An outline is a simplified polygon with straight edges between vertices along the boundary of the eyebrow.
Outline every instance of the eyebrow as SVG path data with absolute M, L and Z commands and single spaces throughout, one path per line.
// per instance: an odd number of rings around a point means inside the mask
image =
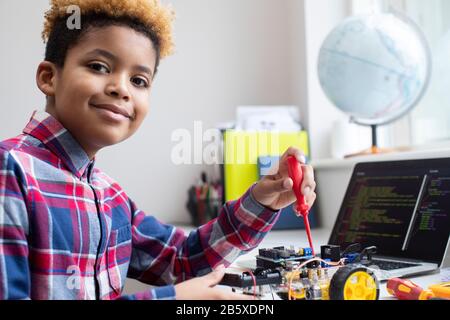
M 115 56 L 115 55 L 108 51 L 103 49 L 95 49 L 91 51 L 86 55 L 99 55 L 116 62 L 120 59 L 119 58 Z M 152 77 L 153 75 L 153 73 L 151 69 L 145 66 L 141 65 L 137 65 L 133 67 L 135 68 L 135 69 L 142 72 L 147 73 Z

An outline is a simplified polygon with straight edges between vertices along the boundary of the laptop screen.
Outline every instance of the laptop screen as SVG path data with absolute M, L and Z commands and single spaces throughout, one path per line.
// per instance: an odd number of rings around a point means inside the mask
M 424 160 L 367 163 L 356 165 L 329 241 L 330 244 L 340 245 L 343 250 L 351 243 L 361 243 L 363 247 L 376 245 L 378 255 L 416 259 L 441 264 L 449 238 L 450 228 L 450 159 L 430 159 Z

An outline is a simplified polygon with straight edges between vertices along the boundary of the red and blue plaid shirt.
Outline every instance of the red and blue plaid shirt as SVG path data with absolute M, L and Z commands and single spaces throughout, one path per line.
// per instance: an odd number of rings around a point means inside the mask
M 35 112 L 21 135 L 0 143 L 0 299 L 175 299 L 174 284 L 209 272 L 219 264 L 229 265 L 240 255 L 253 249 L 257 246 L 276 221 L 278 214 L 263 207 L 252 198 L 250 189 L 238 200 L 226 203 L 217 218 L 187 235 L 181 230 L 163 223 L 141 211 L 116 182 L 94 166 L 95 159 L 91 161 L 81 147 L 71 135 L 55 118 L 44 112 Z M 131 295 L 121 295 L 127 276 L 152 285 L 147 291 Z

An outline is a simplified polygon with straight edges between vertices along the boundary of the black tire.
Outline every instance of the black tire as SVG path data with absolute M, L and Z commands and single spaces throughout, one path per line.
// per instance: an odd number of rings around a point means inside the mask
M 377 278 L 374 273 L 367 268 L 362 266 L 346 266 L 339 269 L 333 276 L 331 280 L 330 285 L 329 292 L 331 300 L 346 300 L 345 297 L 344 286 L 345 288 L 346 283 L 355 273 L 359 272 L 363 272 L 365 273 L 374 280 L 376 288 L 376 295 L 374 300 L 378 300 L 380 291 L 379 286 L 379 282 Z
M 280 298 L 282 300 L 289 300 L 288 295 L 288 293 L 286 292 L 278 292 L 276 293 Z

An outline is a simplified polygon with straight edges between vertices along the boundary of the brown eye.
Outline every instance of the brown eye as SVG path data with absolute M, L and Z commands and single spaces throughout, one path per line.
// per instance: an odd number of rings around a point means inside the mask
M 144 88 L 148 88 L 149 86 L 148 82 L 144 79 L 139 77 L 135 77 L 130 80 L 136 85 L 136 86 Z
M 92 63 L 88 65 L 89 68 L 98 72 L 105 73 L 109 73 L 109 69 L 104 65 L 100 63 Z

